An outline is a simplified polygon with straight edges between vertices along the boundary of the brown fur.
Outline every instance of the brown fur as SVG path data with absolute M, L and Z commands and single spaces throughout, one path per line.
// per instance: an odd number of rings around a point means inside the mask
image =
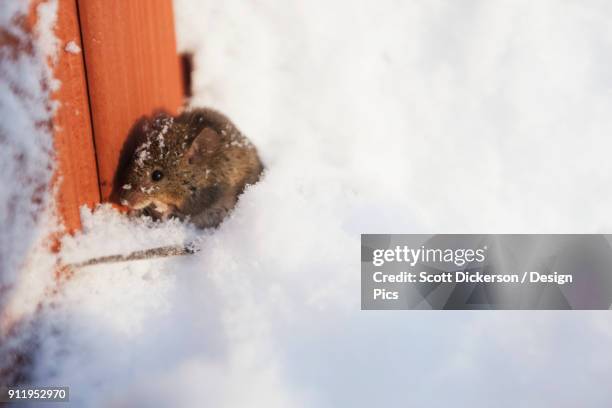
M 121 202 L 131 208 L 135 214 L 146 214 L 163 219 L 171 216 L 189 220 L 200 228 L 216 227 L 236 204 L 238 197 L 247 185 L 257 183 L 263 168 L 255 148 L 227 117 L 211 109 L 195 109 L 174 118 L 166 114 L 160 114 L 143 124 L 143 141 L 137 146 L 120 179 L 119 198 Z M 163 172 L 163 177 L 158 182 L 151 179 L 155 170 Z

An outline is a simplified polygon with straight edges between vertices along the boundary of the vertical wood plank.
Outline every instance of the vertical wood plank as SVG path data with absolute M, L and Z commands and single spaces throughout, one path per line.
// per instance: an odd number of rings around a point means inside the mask
M 109 200 L 112 190 L 113 180 L 122 146 L 130 130 L 139 118 L 162 109 L 175 114 L 182 103 L 182 86 L 179 62 L 176 49 L 172 0 L 78 0 L 78 4 L 92 117 L 100 187 L 102 200 Z
M 69 47 L 73 52 L 66 51 L 67 44 L 71 43 L 82 49 L 77 10 L 76 0 L 58 0 L 58 15 L 55 33 L 59 41 L 58 59 L 54 69 L 54 75 L 61 83 L 61 87 L 51 97 L 61 103 L 54 117 L 54 141 L 57 158 L 59 184 L 58 197 L 58 208 L 69 233 L 80 227 L 79 207 L 84 204 L 91 207 L 100 201 L 100 197 L 91 123 L 83 54 L 74 47 Z
M 68 53 L 65 48 L 69 42 L 73 42 L 77 47 L 82 48 L 76 0 L 57 0 L 57 18 L 54 31 L 58 41 L 57 60 L 49 61 L 54 77 L 61 82 L 60 88 L 51 94 L 51 98 L 59 103 L 51 124 L 53 128 L 53 139 L 56 156 L 56 170 L 51 184 L 57 188 L 57 206 L 59 214 L 69 233 L 81 228 L 79 207 L 84 204 L 91 207 L 100 201 L 100 197 L 87 88 L 83 55 L 79 52 Z M 33 32 L 38 18 L 38 8 L 46 0 L 32 0 L 29 5 L 30 9 L 26 23 L 28 30 Z

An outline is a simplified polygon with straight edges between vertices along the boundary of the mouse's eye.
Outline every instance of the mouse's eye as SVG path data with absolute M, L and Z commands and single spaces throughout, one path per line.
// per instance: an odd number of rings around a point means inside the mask
M 159 170 L 154 170 L 151 175 L 151 179 L 156 182 L 161 180 L 164 176 L 163 172 Z

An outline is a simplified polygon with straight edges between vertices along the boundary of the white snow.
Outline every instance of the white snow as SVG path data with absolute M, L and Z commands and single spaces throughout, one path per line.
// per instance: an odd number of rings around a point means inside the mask
M 34 311 L 52 278 L 54 258 L 47 250 L 50 234 L 56 229 L 50 191 L 47 187 L 53 173 L 51 125 L 50 120 L 55 104 L 49 101 L 49 94 L 57 84 L 46 61 L 52 61 L 55 54 L 53 28 L 55 21 L 56 0 L 40 4 L 36 9 L 38 23 L 34 27 L 34 39 L 26 33 L 21 21 L 29 11 L 27 2 L 8 1 L 0 7 L 0 31 L 3 39 L 0 43 L 0 285 L 0 340 L 19 318 Z M 0 341 L 0 372 L 4 365 L 4 343 Z
M 56 63 L 58 54 L 59 41 L 55 35 L 54 31 L 57 18 L 58 2 L 57 0 L 48 0 L 39 3 L 36 7 L 36 11 L 37 21 L 35 26 L 36 40 L 37 46 L 47 54 L 47 56 L 51 58 L 52 63 Z
M 75 41 L 69 41 L 65 46 L 64 48 L 66 52 L 68 52 L 72 54 L 79 54 L 81 51 L 81 49 Z
M 128 219 L 106 206 L 92 214 L 84 211 L 84 233 L 65 239 L 61 256 L 67 262 L 202 238 L 202 251 L 195 256 L 98 266 L 79 270 L 50 298 L 36 319 L 38 342 L 34 378 L 37 384 L 69 384 L 74 406 L 168 406 L 259 407 L 474 406 L 608 406 L 610 399 L 612 320 L 608 312 L 374 312 L 360 311 L 360 233 L 414 233 L 608 232 L 612 226 L 606 188 L 611 170 L 609 135 L 612 131 L 612 24 L 612 4 L 603 2 L 513 1 L 361 1 L 259 2 L 174 0 L 179 48 L 195 52 L 194 106 L 210 105 L 228 114 L 258 148 L 268 168 L 262 181 L 246 191 L 233 215 L 217 231 L 202 233 L 174 221 L 163 225 Z

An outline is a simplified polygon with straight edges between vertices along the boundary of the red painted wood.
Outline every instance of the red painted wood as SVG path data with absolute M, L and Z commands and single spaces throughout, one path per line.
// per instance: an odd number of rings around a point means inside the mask
M 56 62 L 49 61 L 55 78 L 61 82 L 60 88 L 52 94 L 52 99 L 58 101 L 59 105 L 52 121 L 56 159 L 56 170 L 52 184 L 58 188 L 57 197 L 58 211 L 68 231 L 72 232 L 80 227 L 79 207 L 84 204 L 91 207 L 100 201 L 100 197 L 86 80 L 84 62 L 82 53 L 70 53 L 65 51 L 66 44 L 71 41 L 81 48 L 80 31 L 76 0 L 58 0 L 58 13 L 54 31 L 59 43 Z M 37 8 L 45 0 L 35 0 L 30 3 L 30 10 L 27 23 L 28 29 L 32 31 L 37 21 Z
M 85 61 L 93 126 L 101 196 L 103 201 L 109 199 L 121 149 L 128 133 L 139 118 L 162 109 L 174 114 L 182 104 L 182 82 L 176 49 L 172 0 L 78 0 L 79 15 L 83 40 Z
M 84 204 L 91 207 L 100 201 L 100 197 L 91 123 L 84 64 L 83 53 L 70 53 L 65 50 L 66 44 L 72 41 L 82 49 L 76 4 L 76 0 L 58 0 L 58 17 L 55 32 L 60 42 L 60 46 L 57 65 L 53 68 L 55 77 L 61 81 L 61 87 L 52 96 L 61 103 L 54 119 L 54 140 L 57 157 L 59 183 L 58 200 L 58 208 L 67 228 L 71 232 L 80 227 L 79 207 Z

